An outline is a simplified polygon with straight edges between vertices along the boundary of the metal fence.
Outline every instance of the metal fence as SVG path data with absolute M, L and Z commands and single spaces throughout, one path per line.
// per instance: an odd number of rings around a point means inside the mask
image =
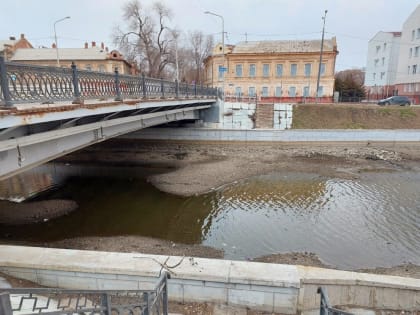
M 319 287 L 317 291 L 317 293 L 321 295 L 320 306 L 320 315 L 353 315 L 352 313 L 346 312 L 339 309 L 334 308 L 330 306 L 328 297 L 327 293 L 325 289 L 321 287 Z
M 17 103 L 38 102 L 71 101 L 76 104 L 82 103 L 84 99 L 97 99 L 101 100 L 111 98 L 118 101 L 129 98 L 133 99 L 170 98 L 218 98 L 218 89 L 197 84 L 188 84 L 159 79 L 148 78 L 144 76 L 120 75 L 117 69 L 112 73 L 107 73 L 82 70 L 78 70 L 74 62 L 70 68 L 62 68 L 21 64 L 10 62 L 5 62 L 4 58 L 0 56 L 0 105 L 11 106 Z
M 168 302 L 167 279 L 169 279 L 169 273 L 163 271 L 154 289 L 150 290 L 85 290 L 81 291 L 77 290 L 67 290 L 44 288 L 25 288 L 3 289 L 3 293 L 0 292 L 0 315 L 33 315 L 37 314 L 50 315 L 152 315 L 168 315 Z

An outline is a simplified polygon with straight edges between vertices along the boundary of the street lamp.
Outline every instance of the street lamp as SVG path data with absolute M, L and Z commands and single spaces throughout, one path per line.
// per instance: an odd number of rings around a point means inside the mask
M 325 10 L 324 15 L 322 18 L 323 20 L 323 25 L 322 36 L 320 54 L 320 59 L 318 73 L 317 81 L 316 94 L 316 98 L 318 101 L 319 95 L 319 87 L 320 83 L 321 67 L 322 63 L 323 47 L 324 39 L 325 27 L 326 15 L 328 11 L 329 10 Z
M 224 20 L 223 16 L 209 11 L 205 11 L 204 14 L 208 14 L 213 15 L 220 18 L 222 22 L 222 64 L 222 70 L 221 68 L 222 74 L 222 99 L 224 102 L 225 98 L 225 93 L 224 89 L 225 85 L 225 76 L 224 72 L 225 68 L 225 54 L 224 35 Z
M 61 66 L 60 65 L 59 62 L 59 58 L 58 45 L 56 31 L 56 24 L 64 20 L 69 19 L 70 19 L 70 16 L 67 16 L 54 22 L 54 31 L 55 43 L 56 53 L 57 67 Z

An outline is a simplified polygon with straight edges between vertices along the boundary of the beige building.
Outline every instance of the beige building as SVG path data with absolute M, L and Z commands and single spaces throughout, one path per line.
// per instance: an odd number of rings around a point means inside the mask
M 13 55 L 16 50 L 19 49 L 33 48 L 32 44 L 25 38 L 24 34 L 21 34 L 19 39 L 16 39 L 16 37 L 12 36 L 7 40 L 0 40 L 0 56 L 4 56 L 5 60 L 9 60 Z
M 116 50 L 108 51 L 108 49 L 103 43 L 98 47 L 94 41 L 90 47 L 86 42 L 84 48 L 58 48 L 60 67 L 70 67 L 73 61 L 79 70 L 87 70 L 103 72 L 114 72 L 116 67 L 120 74 L 136 74 L 136 67 L 126 61 L 122 54 Z M 13 54 L 9 59 L 14 62 L 36 65 L 53 66 L 57 66 L 57 51 L 53 43 L 52 48 L 33 48 L 29 49 L 25 48 L 19 48 L 15 50 Z
M 212 54 L 205 59 L 205 66 L 206 84 L 216 87 L 225 88 L 226 96 L 241 97 L 255 96 L 262 97 L 266 100 L 272 99 L 276 101 L 299 101 L 303 98 L 315 98 L 321 46 L 321 40 L 307 40 L 295 41 L 284 40 L 280 41 L 271 41 L 241 42 L 236 45 L 225 45 L 225 57 L 223 58 L 223 48 L 221 44 L 216 45 Z M 336 57 L 338 53 L 336 38 L 324 40 L 319 93 L 319 97 L 331 101 L 333 94 Z M 224 83 L 223 80 L 223 70 L 226 70 Z

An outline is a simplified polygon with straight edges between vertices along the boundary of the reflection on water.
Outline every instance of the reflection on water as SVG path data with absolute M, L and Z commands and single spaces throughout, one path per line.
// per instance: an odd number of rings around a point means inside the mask
M 245 259 L 278 252 L 309 251 L 317 253 L 326 263 L 342 268 L 353 268 L 396 265 L 406 262 L 420 264 L 420 218 L 419 173 L 371 173 L 363 175 L 358 181 L 327 178 L 314 174 L 286 173 L 261 176 L 253 178 L 202 196 L 184 198 L 160 192 L 146 182 L 144 169 L 123 167 L 112 167 L 100 168 L 76 166 L 69 167 L 61 166 L 67 176 L 72 175 L 63 187 L 42 198 L 66 198 L 76 200 L 81 207 L 70 215 L 45 223 L 21 227 L 0 227 L 1 232 L 17 239 L 52 240 L 77 236 L 100 235 L 140 235 L 162 238 L 185 243 L 200 243 L 225 250 L 225 258 Z

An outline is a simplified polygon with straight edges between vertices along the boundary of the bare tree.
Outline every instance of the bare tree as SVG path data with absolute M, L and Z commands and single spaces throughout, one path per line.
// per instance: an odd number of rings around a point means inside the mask
M 165 69 L 172 59 L 170 45 L 172 38 L 169 27 L 167 25 L 172 15 L 170 9 L 160 2 L 155 2 L 149 11 L 137 0 L 131 0 L 123 6 L 123 17 L 125 22 L 125 26 L 122 30 L 119 26 L 114 33 L 114 41 L 126 55 L 127 57 L 137 61 L 141 68 L 142 72 L 146 73 L 148 77 L 160 77 L 165 73 Z
M 195 74 L 193 79 L 197 82 L 202 82 L 204 78 L 203 77 L 204 64 L 203 63 L 204 59 L 210 54 L 213 47 L 213 37 L 209 35 L 205 36 L 201 31 L 194 31 L 189 34 L 189 43 L 191 47 L 191 56 L 193 60 Z

